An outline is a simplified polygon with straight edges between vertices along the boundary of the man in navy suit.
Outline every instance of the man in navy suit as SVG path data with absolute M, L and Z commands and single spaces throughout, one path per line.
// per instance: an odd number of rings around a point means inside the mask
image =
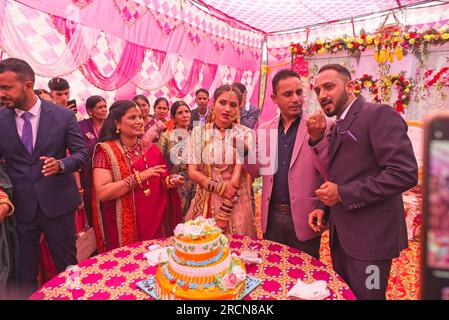
M 14 188 L 13 200 L 20 245 L 19 283 L 24 297 L 37 289 L 37 281 L 39 261 L 39 239 L 42 231 L 45 235 L 58 272 L 62 272 L 67 266 L 77 263 L 76 256 L 74 217 L 75 211 L 82 201 L 74 178 L 73 172 L 81 168 L 88 159 L 88 153 L 84 139 L 78 125 L 73 111 L 39 99 L 33 92 L 35 77 L 34 72 L 28 63 L 20 59 L 10 58 L 0 61 L 0 101 L 6 108 L 0 109 L 0 159 L 2 155 L 6 161 L 6 169 Z
M 330 161 L 324 165 L 328 168 L 329 181 L 325 182 L 315 193 L 324 204 L 330 207 L 330 242 L 333 267 L 349 285 L 359 299 L 385 299 L 385 295 L 392 262 L 408 244 L 403 204 L 402 193 L 417 184 L 417 164 L 407 132 L 406 122 L 391 106 L 366 102 L 362 96 L 355 97 L 354 86 L 349 70 L 338 64 L 329 64 L 320 69 L 316 78 L 314 88 L 319 102 L 325 114 L 330 117 L 335 115 L 337 119 L 323 139 L 326 121 L 322 113 L 310 119 L 308 125 L 310 141 L 316 154 L 328 153 L 328 157 L 319 157 Z M 310 224 L 317 232 L 322 226 L 323 216 L 320 212 L 308 218 Z

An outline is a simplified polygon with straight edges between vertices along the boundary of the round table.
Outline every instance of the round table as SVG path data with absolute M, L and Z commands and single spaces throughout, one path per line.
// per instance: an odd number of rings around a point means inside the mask
M 173 245 L 173 238 L 161 239 L 141 242 L 109 251 L 86 260 L 77 265 L 76 272 L 76 286 L 67 286 L 68 271 L 64 271 L 49 281 L 31 296 L 30 300 L 51 299 L 100 300 L 135 300 L 152 299 L 152 297 L 137 287 L 136 283 L 147 279 L 155 274 L 157 267 L 149 265 L 144 255 L 148 251 L 148 247 L 153 244 L 164 246 Z M 330 293 L 329 299 L 352 300 L 356 297 L 341 277 L 318 260 L 305 253 L 290 247 L 266 240 L 258 240 L 242 236 L 234 235 L 228 237 L 230 247 L 232 251 L 238 254 L 245 250 L 257 251 L 263 262 L 259 264 L 245 264 L 248 274 L 262 280 L 261 284 L 243 299 L 261 300 L 274 299 L 280 300 L 289 299 L 286 295 L 298 279 L 308 283 L 318 280 L 325 280 Z

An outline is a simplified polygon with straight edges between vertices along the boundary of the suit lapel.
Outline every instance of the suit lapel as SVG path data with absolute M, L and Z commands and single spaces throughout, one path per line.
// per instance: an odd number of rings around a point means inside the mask
M 273 121 L 271 125 L 269 126 L 269 130 L 268 130 L 266 139 L 267 143 L 267 147 L 271 147 L 270 140 L 270 129 L 274 129 L 276 133 L 274 148 L 274 150 L 269 150 L 269 154 L 271 155 L 271 152 L 275 151 L 276 153 L 276 163 L 278 160 L 278 139 L 279 121 L 280 121 L 279 117 L 276 117 Z
M 354 102 L 345 118 L 343 119 L 341 125 L 340 123 L 340 128 L 341 132 L 347 131 L 350 127 L 362 105 L 364 104 L 365 100 L 362 96 L 359 96 Z M 337 151 L 340 146 L 342 141 L 341 134 L 337 133 L 336 132 L 331 148 L 330 157 L 330 161 L 332 161 Z M 336 131 L 336 128 L 332 129 Z
M 39 155 L 39 151 L 44 145 L 46 138 L 48 138 L 48 133 L 53 121 L 53 116 L 52 112 L 54 107 L 48 105 L 44 100 L 42 100 L 40 117 L 39 122 L 35 146 L 33 154 L 33 158 Z
M 290 165 L 289 169 L 290 168 L 291 168 L 293 164 L 296 160 L 302 147 L 304 141 L 307 133 L 307 127 L 306 125 L 308 117 L 303 111 L 302 117 L 300 121 L 295 140 Z
M 10 111 L 4 114 L 5 121 L 2 121 L 2 126 L 4 127 L 5 131 L 7 134 L 11 134 L 11 142 L 16 144 L 20 146 L 19 147 L 22 153 L 28 155 L 26 156 L 30 156 L 26 148 L 22 142 L 18 133 L 18 131 L 15 118 L 16 114 L 14 110 L 8 110 Z

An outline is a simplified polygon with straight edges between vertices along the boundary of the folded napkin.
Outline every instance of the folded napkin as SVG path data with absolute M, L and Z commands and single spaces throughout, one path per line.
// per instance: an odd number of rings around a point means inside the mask
M 330 294 L 329 290 L 327 289 L 326 282 L 322 280 L 319 280 L 309 284 L 307 284 L 298 279 L 297 283 L 290 290 L 287 295 L 289 297 L 295 297 L 304 300 L 322 300 L 328 297 Z
M 258 257 L 258 256 L 257 252 L 253 251 L 249 251 L 245 250 L 246 251 L 242 251 L 239 257 L 245 263 L 254 263 L 258 264 L 262 263 L 262 259 Z
M 147 259 L 149 264 L 152 266 L 156 266 L 160 264 L 168 261 L 168 249 L 173 249 L 173 247 L 161 247 L 157 245 L 154 245 L 149 247 L 150 251 L 144 254 L 145 258 Z

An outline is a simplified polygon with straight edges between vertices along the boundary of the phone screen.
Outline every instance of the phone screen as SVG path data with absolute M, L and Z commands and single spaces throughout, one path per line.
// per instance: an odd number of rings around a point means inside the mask
M 439 116 L 430 121 L 426 125 L 426 132 L 424 170 L 425 183 L 424 188 L 424 239 L 422 265 L 422 297 L 425 299 L 438 299 L 449 300 L 449 114 L 446 116 Z

